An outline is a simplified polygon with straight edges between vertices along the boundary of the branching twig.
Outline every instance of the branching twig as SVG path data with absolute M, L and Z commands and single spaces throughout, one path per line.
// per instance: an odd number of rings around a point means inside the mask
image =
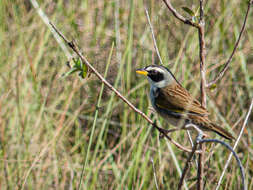
M 201 103 L 203 107 L 206 107 L 206 93 L 205 88 L 210 86 L 220 79 L 223 76 L 227 69 L 229 64 L 231 61 L 236 49 L 238 46 L 240 40 L 245 27 L 249 12 L 251 4 L 253 3 L 253 0 L 249 0 L 248 8 L 245 16 L 243 25 L 239 36 L 232 53 L 225 65 L 223 70 L 219 73 L 216 79 L 208 84 L 207 84 L 206 80 L 205 55 L 205 49 L 204 28 L 205 24 L 204 17 L 204 11 L 203 0 L 199 0 L 200 10 L 200 14 L 199 23 L 193 23 L 192 21 L 188 20 L 181 15 L 174 9 L 169 0 L 163 0 L 163 1 L 175 17 L 184 23 L 192 26 L 197 28 L 198 29 L 199 39 L 199 48 L 200 66 L 201 84 L 200 82 L 201 99 Z M 200 144 L 200 148 L 203 152 L 199 155 L 198 170 L 198 184 L 197 188 L 198 190 L 202 190 L 203 188 L 203 160 L 204 152 L 202 148 L 202 144 Z M 180 189 L 181 188 L 184 177 L 189 166 L 189 163 L 192 158 L 197 146 L 197 142 L 196 141 L 193 147 L 192 152 L 189 156 L 181 178 L 180 181 L 178 189 Z
M 184 169 L 178 186 L 178 190 L 181 190 L 183 182 L 190 165 L 191 160 L 197 148 L 198 143 L 200 145 L 202 145 L 204 143 L 219 143 L 224 146 L 231 151 L 231 157 L 233 156 L 235 157 L 240 170 L 242 181 L 242 190 L 247 190 L 247 187 L 245 181 L 245 173 L 241 162 L 237 154 L 235 153 L 234 148 L 233 148 L 229 145 L 223 141 L 216 139 L 201 139 L 197 138 L 193 147 L 192 151 L 187 160 L 186 165 Z M 246 124 L 253 106 L 253 99 L 248 113 L 245 120 L 243 127 L 243 130 Z M 216 188 L 216 190 L 218 190 L 219 186 L 219 184 Z M 226 166 L 228 163 L 227 161 Z M 239 133 L 242 134 L 242 133 L 243 132 Z M 242 129 L 241 131 L 243 131 Z M 199 175 L 199 172 L 198 173 Z
M 232 52 L 225 64 L 223 69 L 222 70 L 217 76 L 217 77 L 206 85 L 206 87 L 210 87 L 223 77 L 223 76 L 227 70 L 229 66 L 230 62 L 231 62 L 237 48 L 241 39 L 241 37 L 244 31 L 248 17 L 250 9 L 253 3 L 253 0 L 251 0 L 248 2 L 248 6 L 247 11 L 245 15 L 243 24 L 241 30 L 239 34 L 239 36 L 235 44 Z
M 152 37 L 155 49 L 160 62 L 160 64 L 162 64 L 163 66 L 163 64 L 159 51 L 156 41 L 152 25 L 150 19 L 149 14 L 147 9 L 145 7 L 145 11 L 147 18 L 150 28 L 152 35 Z
M 247 123 L 251 112 L 253 107 L 253 100 L 252 98 L 251 102 L 248 112 L 245 119 L 239 135 L 234 145 L 233 150 L 235 150 L 237 146 L 242 135 Z M 229 156 L 229 157 L 226 163 L 222 173 L 218 182 L 218 186 L 217 184 L 216 190 L 218 190 L 219 186 L 220 187 L 223 177 L 228 166 L 230 162 L 232 157 L 232 152 Z
M 188 19 L 187 19 L 177 12 L 176 9 L 175 10 L 169 0 L 163 0 L 163 1 L 166 5 L 167 7 L 172 13 L 176 18 L 184 23 L 192 26 L 198 28 L 198 24 L 193 22 L 192 20 Z
M 145 119 L 155 128 L 164 136 L 177 147 L 182 150 L 187 152 L 191 152 L 191 150 L 187 148 L 184 147 L 169 137 L 167 133 L 161 128 L 156 125 L 148 116 L 137 108 L 130 102 L 116 89 L 95 69 L 81 53 L 79 49 L 73 41 L 69 41 L 56 27 L 57 26 L 53 25 L 50 21 L 50 24 L 56 32 L 65 42 L 78 56 L 82 61 L 84 63 L 89 67 L 90 71 L 94 73 L 100 80 L 122 100 L 134 111 L 139 114 Z M 196 153 L 200 153 L 202 151 L 196 151 Z

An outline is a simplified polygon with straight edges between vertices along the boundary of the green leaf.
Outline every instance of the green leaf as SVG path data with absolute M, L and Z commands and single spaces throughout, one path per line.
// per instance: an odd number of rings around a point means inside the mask
M 67 72 L 63 74 L 63 77 L 66 77 L 78 71 L 78 69 L 77 68 L 73 68 L 71 69 Z
M 74 64 L 72 68 L 67 72 L 64 75 L 63 73 L 63 77 L 65 77 L 69 76 L 69 75 L 79 71 L 78 75 L 82 78 L 84 79 L 84 77 L 85 79 L 88 73 L 88 68 L 86 64 L 83 64 L 83 63 L 80 58 L 73 58 L 72 60 Z M 89 75 L 88 76 L 89 78 Z
M 79 76 L 83 78 L 83 79 L 87 76 L 88 70 L 88 68 L 86 64 L 83 64 L 82 66 L 82 70 L 79 74 Z
M 210 86 L 210 90 L 213 91 L 216 89 L 217 85 L 215 83 Z
M 186 7 L 181 7 L 182 9 L 192 17 L 196 15 L 195 14 L 190 8 Z
M 74 63 L 74 67 L 77 68 L 77 69 L 82 71 L 83 64 L 81 60 L 78 58 L 73 58 Z

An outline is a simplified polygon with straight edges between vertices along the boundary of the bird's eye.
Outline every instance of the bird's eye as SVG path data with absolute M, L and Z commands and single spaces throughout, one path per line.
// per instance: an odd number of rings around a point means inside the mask
M 150 79 L 151 78 L 154 82 L 158 82 L 164 79 L 164 77 L 162 73 L 156 70 L 151 70 L 148 75 Z

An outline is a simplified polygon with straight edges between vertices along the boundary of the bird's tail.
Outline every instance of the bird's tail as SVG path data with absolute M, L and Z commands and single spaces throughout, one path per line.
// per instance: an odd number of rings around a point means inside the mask
M 223 137 L 229 140 L 235 140 L 235 139 L 232 134 L 227 131 L 219 126 L 213 123 L 210 123 L 211 126 L 210 127 L 214 132 Z

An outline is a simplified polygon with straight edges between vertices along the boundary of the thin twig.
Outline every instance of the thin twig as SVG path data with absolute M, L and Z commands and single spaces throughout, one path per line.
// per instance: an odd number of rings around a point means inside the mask
M 150 19 L 149 14 L 147 9 L 145 7 L 145 11 L 146 15 L 150 28 L 152 35 L 152 37 L 155 49 L 160 62 L 160 64 L 164 65 L 163 64 L 163 62 L 160 55 L 158 47 L 156 41 L 152 25 Z
M 223 76 L 228 69 L 230 62 L 231 62 L 236 50 L 237 50 L 239 43 L 241 39 L 241 37 L 245 29 L 246 24 L 248 17 L 251 6 L 253 4 L 253 0 L 251 0 L 248 2 L 248 6 L 247 11 L 245 15 L 243 24 L 241 30 L 239 34 L 239 36 L 235 44 L 232 52 L 225 64 L 223 69 L 222 70 L 217 76 L 217 77 L 206 85 L 206 87 L 210 87 L 223 77 Z
M 203 133 L 196 125 L 192 124 L 188 124 L 184 127 L 189 128 L 194 128 L 198 133 L 198 135 L 194 143 L 194 146 L 192 147 L 192 151 L 190 155 L 188 156 L 185 167 L 184 168 L 178 185 L 178 190 L 181 190 L 183 182 L 190 165 L 190 163 L 197 149 L 197 147 L 200 141 L 203 137 Z M 199 155 L 200 155 L 203 153 L 201 152 Z M 201 163 L 198 163 L 198 167 L 199 165 Z M 198 178 L 199 176 L 199 171 L 198 173 Z
M 188 19 L 187 19 L 177 12 L 176 9 L 175 10 L 169 0 L 163 0 L 163 1 L 166 5 L 167 7 L 172 13 L 176 18 L 184 23 L 192 26 L 198 28 L 198 24 L 193 22 L 192 20 Z
M 203 2 L 204 1 L 200 0 L 200 17 L 198 30 L 199 38 L 199 48 L 200 66 L 201 82 L 200 86 L 201 90 L 201 100 L 202 106 L 206 108 L 206 93 L 205 88 L 206 84 L 206 80 L 205 73 L 206 75 L 205 60 L 205 53 L 206 55 L 205 48 L 204 30 L 204 28 L 205 24 L 203 16 Z
M 176 167 L 177 171 L 180 177 L 181 175 L 182 177 L 182 172 L 180 166 L 176 157 L 174 153 L 170 143 L 167 141 L 166 143 L 169 150 L 169 152 L 171 156 Z M 183 180 L 184 188 L 186 190 L 188 190 L 189 189 L 185 180 Z
M 178 186 L 178 190 L 181 190 L 184 180 L 184 179 L 189 168 L 190 164 L 195 152 L 196 152 L 198 143 L 196 141 L 192 149 L 192 151 L 188 158 L 186 162 L 186 164 L 183 170 Z
M 238 137 L 233 147 L 233 150 L 235 150 L 238 144 L 243 133 L 249 118 L 251 112 L 253 107 L 253 100 L 252 98 L 251 102 L 248 112 L 245 119 L 242 127 Z M 218 182 L 218 184 L 216 188 L 216 190 L 218 190 L 220 186 L 225 173 L 228 166 L 230 162 L 232 157 L 232 153 L 230 153 L 229 157 L 226 163 L 222 173 Z
M 50 21 L 50 24 L 58 34 L 65 42 L 78 56 L 82 61 L 84 63 L 89 67 L 90 71 L 94 73 L 100 80 L 122 100 L 134 111 L 139 114 L 145 119 L 155 128 L 164 136 L 177 147 L 182 150 L 187 152 L 191 152 L 191 150 L 187 148 L 184 147 L 170 138 L 164 130 L 156 125 L 148 116 L 137 108 L 130 102 L 116 89 L 94 68 L 82 54 L 79 49 L 73 41 L 69 41 L 56 27 L 57 26 L 53 25 Z M 196 153 L 200 153 L 202 151 L 196 151 Z

